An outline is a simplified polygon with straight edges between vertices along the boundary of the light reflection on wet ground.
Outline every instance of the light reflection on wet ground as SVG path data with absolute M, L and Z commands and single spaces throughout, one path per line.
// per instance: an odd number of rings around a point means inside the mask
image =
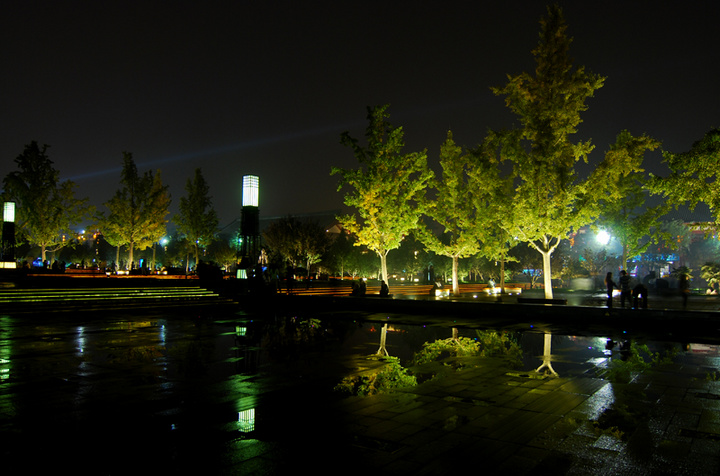
M 71 470 L 77 474 L 146 474 L 152 471 L 212 474 L 280 474 L 301 468 L 352 474 L 373 470 L 375 474 L 440 474 L 475 463 L 486 472 L 518 474 L 718 474 L 720 464 L 720 357 L 715 346 L 685 346 L 669 343 L 647 343 L 651 351 L 663 354 L 675 349 L 674 363 L 631 374 L 629 382 L 610 382 L 607 372 L 613 361 L 628 360 L 622 340 L 609 347 L 607 337 L 578 337 L 527 332 L 510 335 L 523 351 L 519 363 L 505 355 L 460 358 L 444 354 L 426 370 L 416 387 L 374 396 L 342 396 L 332 389 L 348 375 L 372 375 L 386 364 L 373 356 L 379 350 L 384 322 L 352 320 L 307 320 L 237 315 L 147 315 L 0 317 L 0 425 L 3 468 L 19 468 L 15 474 L 52 470 Z M 392 324 L 387 326 L 386 349 L 406 367 L 424 343 L 452 337 L 451 327 Z M 621 431 L 593 424 L 612 409 L 625 411 L 616 421 L 630 424 Z M 458 329 L 459 338 L 477 339 L 482 334 L 474 329 Z

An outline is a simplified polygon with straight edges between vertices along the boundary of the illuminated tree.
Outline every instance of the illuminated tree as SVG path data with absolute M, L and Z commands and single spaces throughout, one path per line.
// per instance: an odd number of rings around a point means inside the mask
M 506 104 L 519 118 L 521 126 L 517 129 L 497 134 L 502 140 L 503 156 L 509 160 L 516 185 L 507 214 L 506 230 L 513 236 L 527 243 L 542 255 L 545 298 L 552 299 L 551 272 L 551 256 L 559 244 L 570 232 L 590 223 L 599 215 L 599 199 L 622 199 L 616 186 L 618 178 L 639 168 L 628 154 L 608 154 L 586 179 L 579 179 L 576 167 L 580 160 L 587 162 L 589 153 L 595 148 L 590 141 L 573 143 L 571 139 L 581 121 L 580 114 L 587 109 L 586 102 L 603 83 L 605 78 L 586 72 L 583 67 L 574 68 L 568 54 L 571 40 L 566 34 L 567 27 L 559 6 L 550 6 L 547 18 L 542 19 L 539 45 L 533 52 L 536 63 L 535 74 L 524 73 L 508 77 L 509 81 L 503 88 L 493 88 L 495 94 L 504 95 Z
M 341 143 L 352 149 L 360 168 L 350 170 L 333 167 L 331 173 L 341 175 L 338 192 L 345 186 L 351 188 L 344 196 L 344 204 L 355 209 L 355 213 L 338 217 L 343 227 L 357 236 L 357 246 L 365 246 L 379 256 L 382 278 L 388 282 L 387 256 L 390 251 L 399 247 L 405 235 L 417 228 L 422 211 L 419 206 L 423 199 L 427 185 L 433 174 L 427 167 L 426 152 L 403 153 L 404 143 L 404 133 L 401 127 L 394 128 L 387 122 L 389 105 L 368 109 L 368 125 L 365 136 L 367 143 L 364 148 L 346 131 L 341 136 Z
M 720 209 L 720 183 L 717 178 L 720 173 L 720 128 L 711 130 L 705 134 L 703 138 L 693 144 L 689 151 L 677 154 L 665 152 L 663 156 L 672 173 L 667 177 L 652 177 L 647 187 L 654 193 L 662 194 L 670 204 L 677 206 L 687 204 L 692 211 L 698 203 L 705 203 L 713 214 L 714 224 L 713 228 L 717 228 Z
M 647 181 L 647 177 L 639 167 L 635 172 L 619 177 L 617 184 L 618 192 L 622 198 L 618 200 L 601 200 L 601 217 L 599 222 L 610 229 L 612 234 L 622 246 L 622 267 L 627 269 L 628 260 L 645 252 L 651 243 L 657 243 L 661 217 L 668 211 L 668 206 L 664 203 L 651 207 L 646 207 L 647 192 L 642 188 Z M 608 154 L 627 154 L 628 158 L 639 165 L 646 151 L 651 151 L 660 146 L 660 142 L 646 136 L 634 137 L 627 131 L 622 131 Z
M 216 213 L 213 208 L 208 185 L 203 176 L 200 168 L 196 168 L 193 180 L 188 179 L 185 188 L 187 195 L 180 198 L 179 213 L 174 219 L 178 227 L 178 231 L 182 234 L 194 251 L 195 263 L 199 264 L 199 249 L 207 247 L 215 238 L 219 221 Z
M 92 213 L 93 208 L 87 204 L 88 198 L 75 198 L 75 183 L 71 181 L 59 182 L 59 172 L 53 167 L 53 163 L 46 154 L 48 145 L 40 146 L 33 140 L 15 160 L 18 170 L 10 173 L 4 178 L 4 190 L 6 198 L 17 203 L 17 215 L 16 220 L 18 231 L 29 243 L 39 246 L 42 262 L 46 261 L 46 252 L 56 252 L 69 242 L 63 238 L 63 234 L 75 235 L 71 228 L 79 224 Z
M 451 258 L 452 262 L 452 271 L 453 293 L 459 295 L 458 263 L 460 258 L 470 257 L 480 252 L 483 248 L 482 243 L 490 240 L 498 215 L 490 208 L 495 202 L 495 194 L 499 181 L 498 171 L 490 163 L 482 162 L 480 157 L 473 157 L 454 142 L 450 131 L 440 150 L 441 178 L 432 180 L 432 185 L 436 192 L 434 200 L 429 200 L 425 208 L 425 214 L 442 227 L 441 235 L 437 236 L 427 229 L 423 229 L 419 236 L 427 248 L 433 252 Z
M 127 245 L 129 254 L 128 260 L 130 267 L 134 262 L 134 251 L 146 249 L 159 240 L 165 235 L 170 203 L 171 199 L 167 186 L 162 185 L 159 171 L 154 175 L 151 170 L 140 176 L 130 153 L 124 152 L 124 164 L 121 176 L 121 187 L 105 205 L 109 212 L 107 216 L 100 214 L 98 218 L 101 228 L 108 242 L 118 247 Z

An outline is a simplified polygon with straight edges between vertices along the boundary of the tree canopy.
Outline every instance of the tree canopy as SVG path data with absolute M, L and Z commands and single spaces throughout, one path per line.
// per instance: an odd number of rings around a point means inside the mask
M 420 207 L 429 181 L 434 173 L 427 167 L 427 156 L 425 151 L 404 153 L 404 133 L 402 127 L 392 127 L 388 121 L 388 105 L 368 109 L 368 125 L 365 135 L 367 143 L 364 147 L 346 131 L 341 136 L 341 143 L 351 149 L 359 164 L 358 169 L 344 169 L 333 167 L 330 174 L 341 176 L 338 191 L 347 185 L 349 189 L 344 196 L 344 204 L 355 209 L 354 213 L 338 217 L 343 227 L 357 236 L 356 246 L 364 245 L 380 257 L 382 278 L 387 282 L 388 278 L 386 259 L 388 252 L 399 247 L 404 237 L 418 227 L 422 211 Z
M 657 242 L 661 224 L 660 219 L 666 213 L 668 208 L 666 204 L 662 203 L 655 206 L 646 206 L 648 192 L 643 188 L 647 180 L 647 176 L 640 167 L 645 153 L 653 150 L 660 146 L 660 142 L 646 136 L 634 137 L 627 131 L 622 131 L 618 136 L 616 142 L 611 147 L 609 154 L 626 154 L 628 159 L 636 165 L 636 170 L 618 179 L 617 194 L 612 198 L 601 201 L 601 222 L 607 227 L 622 246 L 622 267 L 627 269 L 628 260 L 646 251 L 650 244 Z
M 159 172 L 146 171 L 142 176 L 138 175 L 137 168 L 130 153 L 124 151 L 123 156 L 124 165 L 121 175 L 120 187 L 115 194 L 105 205 L 109 212 L 107 216 L 100 214 L 98 221 L 107 240 L 115 246 L 127 246 L 129 254 L 128 260 L 130 267 L 134 262 L 134 251 L 148 248 L 154 243 L 159 241 L 166 234 L 167 217 L 171 200 L 168 187 L 163 185 Z
M 47 154 L 48 145 L 40 146 L 33 140 L 15 160 L 18 170 L 10 173 L 4 178 L 5 195 L 17 204 L 16 222 L 19 233 L 30 243 L 40 247 L 41 260 L 46 261 L 46 251 L 54 252 L 66 245 L 70 241 L 64 238 L 63 234 L 74 235 L 72 227 L 80 223 L 92 213 L 93 207 L 87 204 L 88 198 L 75 198 L 75 183 L 71 181 L 59 181 L 59 171 L 55 169 Z
M 212 205 L 212 200 L 209 194 L 209 187 L 203 176 L 200 168 L 196 168 L 193 179 L 188 179 L 185 188 L 187 195 L 180 198 L 179 213 L 175 219 L 179 232 L 183 235 L 194 251 L 196 266 L 199 262 L 199 249 L 209 246 L 216 236 L 219 221 L 217 215 Z
M 439 237 L 429 229 L 420 229 L 418 234 L 423 243 L 430 251 L 450 258 L 452 263 L 453 294 L 459 294 L 458 259 L 472 256 L 488 249 L 499 225 L 497 210 L 491 209 L 492 205 L 498 203 L 497 193 L 500 189 L 501 179 L 494 165 L 484 161 L 484 157 L 466 152 L 454 142 L 452 132 L 448 132 L 447 137 L 440 149 L 440 164 L 442 168 L 442 176 L 430 181 L 431 186 L 435 191 L 435 196 L 426 203 L 424 210 L 426 215 L 442 229 Z
M 637 169 L 634 158 L 627 154 L 608 153 L 603 160 L 586 179 L 579 176 L 577 165 L 582 158 L 585 163 L 594 147 L 590 140 L 577 142 L 570 140 L 581 122 L 581 113 L 587 109 L 586 101 L 604 84 L 604 78 L 586 71 L 584 67 L 574 67 L 569 52 L 572 39 L 567 36 L 567 27 L 560 6 L 550 6 L 547 17 L 542 19 L 539 43 L 533 52 L 536 64 L 534 75 L 523 73 L 508 77 L 508 82 L 503 88 L 493 88 L 494 94 L 504 96 L 507 107 L 519 117 L 520 127 L 513 130 L 498 133 L 501 157 L 511 164 L 515 187 L 508 213 L 506 228 L 510 234 L 527 243 L 542 255 L 545 298 L 552 298 L 551 269 L 551 256 L 561 241 L 572 231 L 591 223 L 599 214 L 600 199 L 619 197 L 617 186 L 618 178 Z
M 653 193 L 660 194 L 671 204 L 675 206 L 687 204 L 692 211 L 700 202 L 706 204 L 713 215 L 714 227 L 718 227 L 720 208 L 720 183 L 718 179 L 720 172 L 720 127 L 709 131 L 699 140 L 693 144 L 689 151 L 682 153 L 663 152 L 663 157 L 671 172 L 669 176 L 663 177 L 652 176 L 647 186 Z

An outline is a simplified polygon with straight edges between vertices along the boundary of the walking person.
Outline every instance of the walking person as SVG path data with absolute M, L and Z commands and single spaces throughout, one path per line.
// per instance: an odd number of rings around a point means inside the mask
M 612 308 L 613 289 L 619 288 L 617 284 L 612 280 L 612 272 L 608 272 L 605 278 L 605 282 L 607 290 L 607 307 Z

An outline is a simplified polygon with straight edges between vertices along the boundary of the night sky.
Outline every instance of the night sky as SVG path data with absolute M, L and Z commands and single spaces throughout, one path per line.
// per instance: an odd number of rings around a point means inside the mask
M 28 1 L 4 1 L 1 23 L 0 130 L 0 178 L 15 169 L 14 160 L 31 140 L 50 145 L 49 154 L 62 178 L 76 181 L 79 196 L 88 196 L 100 209 L 118 187 L 123 151 L 131 152 L 140 171 L 159 169 L 173 196 L 173 213 L 196 166 L 202 168 L 223 228 L 239 217 L 241 177 L 246 174 L 260 175 L 260 216 L 314 213 L 342 207 L 342 194 L 336 192 L 337 178 L 329 175 L 331 166 L 356 167 L 354 156 L 338 142 L 344 129 L 361 138 L 366 126 L 366 107 L 389 103 L 392 124 L 404 127 L 408 152 L 426 148 L 432 166 L 449 128 L 460 145 L 473 146 L 481 141 L 487 129 L 506 127 L 517 121 L 489 87 L 505 85 L 507 75 L 533 69 L 532 49 L 537 45 L 540 17 L 546 14 L 546 1 L 464 2 L 118 2 Z M 662 141 L 664 150 L 683 152 L 713 127 L 720 127 L 720 53 L 717 23 L 720 18 L 719 2 L 560 1 L 574 42 L 571 51 L 577 65 L 608 78 L 591 100 L 577 139 L 593 138 L 597 161 L 621 129 L 648 134 Z M 659 151 L 651 155 L 650 170 L 664 174 Z

